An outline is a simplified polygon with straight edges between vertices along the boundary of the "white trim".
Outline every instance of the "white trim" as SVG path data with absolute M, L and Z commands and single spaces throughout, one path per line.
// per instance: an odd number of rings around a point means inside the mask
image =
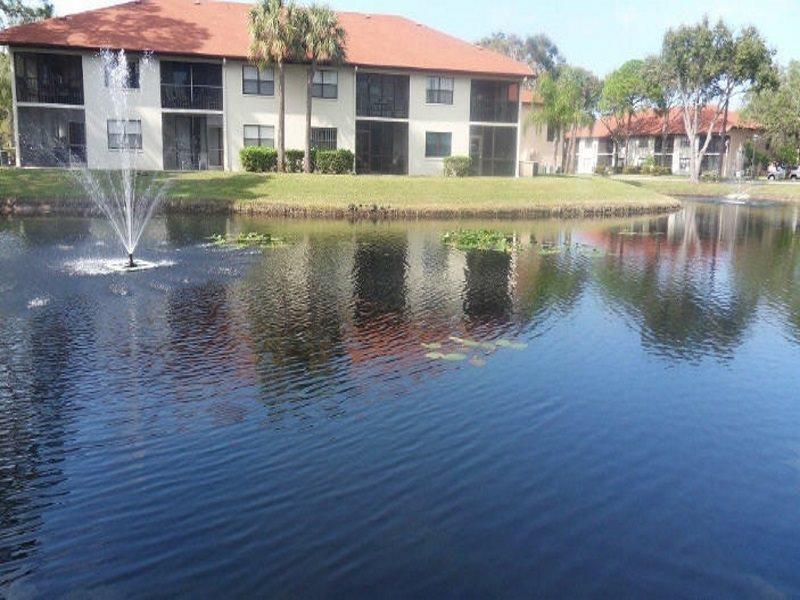
M 82 104 L 78 105 L 72 104 L 45 103 L 31 102 L 18 102 L 17 106 L 21 107 L 42 108 L 63 109 L 80 110 L 84 110 L 86 105 Z M 16 97 L 16 93 L 15 91 L 16 85 L 13 86 L 14 92 L 13 96 Z
M 222 166 L 223 170 L 231 170 L 229 153 L 228 148 L 228 121 L 227 114 L 228 104 L 226 91 L 225 78 L 227 62 L 227 58 L 223 58 L 222 67 L 222 101 L 223 105 L 222 116 L 223 152 L 224 154 L 224 158 Z M 162 131 L 162 141 L 163 139 L 163 129 Z M 243 67 L 242 69 L 242 77 L 243 75 Z
M 13 131 L 15 151 L 15 162 L 17 168 L 21 167 L 21 150 L 19 136 L 19 131 L 18 108 L 16 89 L 15 60 L 14 50 L 9 47 L 10 70 L 10 74 L 12 93 L 12 114 L 14 131 Z

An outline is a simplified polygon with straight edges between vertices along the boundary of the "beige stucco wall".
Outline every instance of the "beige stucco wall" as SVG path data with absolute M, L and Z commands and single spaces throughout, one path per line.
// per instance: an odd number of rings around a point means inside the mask
M 523 167 L 523 175 L 528 174 L 534 162 L 539 163 L 539 173 L 546 173 L 554 171 L 553 159 L 555 143 L 547 140 L 547 127 L 533 124 L 531 116 L 532 112 L 541 109 L 535 104 L 523 104 L 521 114 L 520 150 L 519 154 Z
M 84 88 L 85 121 L 87 149 L 87 161 L 90 168 L 108 169 L 119 168 L 123 151 L 133 168 L 144 170 L 158 170 L 163 168 L 162 131 L 160 96 L 160 72 L 157 60 L 140 61 L 140 88 L 126 91 L 127 96 L 122 107 L 115 109 L 105 86 L 104 68 L 102 58 L 96 53 L 84 53 L 82 61 Z M 116 119 L 140 120 L 142 128 L 142 150 L 110 150 L 108 146 L 107 121 Z
M 425 158 L 426 132 L 452 132 L 451 156 L 469 155 L 469 126 L 471 81 L 469 77 L 441 74 L 454 77 L 453 105 L 437 104 L 427 104 L 426 99 L 427 73 L 418 73 L 410 75 L 409 98 L 409 170 L 410 174 L 429 175 L 441 175 L 443 168 L 443 158 Z

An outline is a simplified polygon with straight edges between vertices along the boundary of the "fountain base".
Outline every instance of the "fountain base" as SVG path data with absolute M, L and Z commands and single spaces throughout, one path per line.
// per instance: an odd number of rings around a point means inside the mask
M 133 269 L 137 267 L 136 263 L 134 262 L 133 255 L 134 254 L 130 253 L 128 255 L 128 261 L 127 268 L 129 269 Z
M 176 262 L 168 260 L 163 260 L 154 262 L 138 259 L 134 262 L 134 266 L 131 268 L 129 259 L 124 260 L 116 259 L 95 259 L 85 258 L 65 263 L 66 269 L 71 273 L 77 275 L 101 275 L 133 273 L 158 268 L 173 266 Z

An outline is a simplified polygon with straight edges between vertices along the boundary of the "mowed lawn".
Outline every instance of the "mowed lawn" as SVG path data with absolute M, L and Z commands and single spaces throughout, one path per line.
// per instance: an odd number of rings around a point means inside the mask
M 167 201 L 179 205 L 220 203 L 242 209 L 274 206 L 293 209 L 346 210 L 355 206 L 370 207 L 421 214 L 446 211 L 483 213 L 570 209 L 595 211 L 624 209 L 655 210 L 677 206 L 675 200 L 650 189 L 607 178 L 596 177 L 462 178 L 351 175 L 260 174 L 208 172 L 162 173 L 156 176 L 168 182 Z M 59 170 L 0 169 L 0 201 L 11 199 L 21 203 L 85 200 L 85 194 L 71 173 Z
M 693 185 L 687 178 L 672 177 L 620 176 L 613 178 L 618 181 L 669 196 L 680 197 L 707 197 L 720 198 L 731 194 L 744 193 L 753 199 L 758 199 L 791 202 L 800 201 L 800 181 L 789 181 L 769 182 L 764 179 L 754 181 L 732 182 L 701 182 Z

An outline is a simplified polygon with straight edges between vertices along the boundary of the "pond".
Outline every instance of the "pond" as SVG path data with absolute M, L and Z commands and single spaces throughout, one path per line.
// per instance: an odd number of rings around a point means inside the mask
M 40 217 L 0 221 L 0 596 L 206 597 L 231 596 L 659 596 L 800 595 L 800 210 L 689 202 L 682 211 L 663 217 L 584 221 L 528 221 L 469 224 L 503 230 L 516 240 L 509 252 L 464 251 L 442 243 L 442 234 L 459 223 L 275 221 L 240 217 L 156 217 L 139 252 L 159 268 L 129 274 L 104 273 L 101 259 L 116 255 L 112 233 L 102 220 Z M 209 241 L 218 235 L 265 234 L 282 242 L 266 248 L 233 247 Z

